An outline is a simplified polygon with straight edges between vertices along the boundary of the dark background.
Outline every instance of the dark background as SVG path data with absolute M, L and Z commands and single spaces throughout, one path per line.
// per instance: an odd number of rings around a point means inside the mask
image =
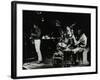
M 42 35 L 40 36 L 47 35 L 45 34 L 50 35 L 52 33 L 54 34 L 51 36 L 55 37 L 59 37 L 59 35 L 58 31 L 61 27 L 62 29 L 65 27 L 63 27 L 65 24 L 69 26 L 73 24 L 74 22 L 76 25 L 74 27 L 75 30 L 77 30 L 77 26 L 81 28 L 84 32 L 86 35 L 88 39 L 88 44 L 89 48 L 91 46 L 90 43 L 91 42 L 90 37 L 91 37 L 90 34 L 90 29 L 91 31 L 90 26 L 91 26 L 90 23 L 90 19 L 91 21 L 90 16 L 91 16 L 90 14 L 76 13 L 69 13 L 65 12 L 67 13 L 62 12 L 64 13 L 58 12 L 46 12 L 42 11 L 42 13 L 39 13 L 39 11 L 28 11 L 24 10 L 23 13 L 23 59 L 24 61 L 29 58 L 33 58 L 37 56 L 36 52 L 35 51 L 34 45 L 32 44 L 30 39 L 29 39 L 33 25 L 33 24 L 37 24 L 41 30 L 42 31 Z M 44 58 L 47 57 L 49 57 L 53 50 L 54 51 L 55 51 L 57 40 L 53 41 L 51 40 L 45 41 L 47 40 L 43 41 L 42 40 L 41 49 L 41 50 L 43 54 Z M 60 21 L 60 25 L 62 26 L 58 27 L 60 26 L 56 26 L 56 20 L 59 20 Z M 44 21 L 42 23 L 42 19 L 43 17 Z M 49 50 L 51 51 L 50 53 Z M 47 46 L 49 45 L 49 47 Z M 45 49 L 46 47 L 47 49 Z M 51 48 L 49 49 L 47 48 Z M 51 49 L 52 48 L 52 50 Z

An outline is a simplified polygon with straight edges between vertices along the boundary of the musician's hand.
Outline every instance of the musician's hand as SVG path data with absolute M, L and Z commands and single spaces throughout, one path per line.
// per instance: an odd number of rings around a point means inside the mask
M 71 49 L 67 48 L 62 51 L 71 51 L 69 50 Z
M 62 50 L 65 51 L 67 51 L 67 49 Z
M 33 32 L 32 34 L 31 32 L 31 36 L 34 36 Z
M 31 39 L 32 39 L 32 37 L 28 38 Z
M 78 40 L 75 44 L 75 46 L 79 46 L 79 42 L 80 43 Z
M 32 44 L 34 44 L 34 41 L 32 41 Z

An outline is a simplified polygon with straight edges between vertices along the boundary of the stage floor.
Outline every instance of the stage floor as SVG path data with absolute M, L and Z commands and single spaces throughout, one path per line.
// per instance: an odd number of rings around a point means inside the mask
M 32 69 L 36 69 L 49 68 L 56 68 L 53 64 L 52 59 L 47 59 L 43 62 L 38 64 L 37 61 L 35 61 L 25 62 L 23 65 L 23 69 L 25 70 Z M 64 61 L 64 65 L 62 66 L 57 66 L 60 67 L 78 67 L 87 66 L 91 66 L 88 64 L 82 64 L 81 60 L 79 63 L 76 63 L 72 64 L 71 61 Z

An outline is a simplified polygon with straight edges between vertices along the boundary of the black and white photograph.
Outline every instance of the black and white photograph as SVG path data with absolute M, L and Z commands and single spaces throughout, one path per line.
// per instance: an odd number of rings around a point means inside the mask
M 64 75 L 85 74 L 97 73 L 97 31 L 97 7 L 95 6 L 86 6 L 57 4 L 36 3 L 28 2 L 20 2 L 14 1 L 16 2 L 12 2 L 12 52 L 12 77 L 14 78 L 35 77 L 41 77 L 52 76 L 56 75 L 57 76 Z
M 64 12 L 66 13 L 56 12 L 52 12 L 34 11 L 24 11 L 23 9 L 23 69 L 28 69 L 43 68 L 47 68 L 66 67 L 73 67 L 80 66 L 78 67 L 85 66 L 89 66 L 91 65 L 90 61 L 91 59 L 90 54 L 91 56 L 91 47 L 90 42 L 91 44 L 90 36 L 91 38 L 90 27 L 90 14 L 76 13 L 70 13 Z

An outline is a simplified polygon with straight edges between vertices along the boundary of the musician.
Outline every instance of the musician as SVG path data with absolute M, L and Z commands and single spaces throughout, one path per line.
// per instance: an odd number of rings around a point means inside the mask
M 61 36 L 59 43 L 57 44 L 57 48 L 62 51 L 64 53 L 64 57 L 65 65 L 68 64 L 66 65 L 70 65 L 72 61 L 71 58 L 73 51 L 72 51 L 74 47 L 75 42 L 75 38 L 73 34 L 73 30 L 68 26 L 67 27 L 66 25 L 64 30 L 61 30 L 61 34 L 60 32 Z M 61 49 L 59 49 L 59 48 L 60 48 Z
M 82 29 L 79 28 L 76 35 L 75 36 L 76 37 L 76 40 L 77 40 L 75 44 L 77 47 L 74 49 L 74 54 L 76 54 L 77 55 L 77 59 L 76 62 L 80 62 L 80 64 L 88 64 L 88 61 L 87 61 L 87 53 L 89 49 L 87 48 L 87 37 L 86 34 L 82 32 Z M 81 61 L 81 62 L 80 61 Z
M 42 56 L 40 48 L 41 42 L 40 38 L 41 36 L 41 31 L 39 27 L 37 26 L 39 25 L 34 24 L 33 27 L 33 32 L 31 34 L 30 40 L 31 39 L 35 40 L 34 41 L 35 48 L 38 56 L 38 59 L 37 63 L 41 63 L 42 61 Z
M 88 64 L 87 55 L 87 54 L 89 50 L 89 48 L 87 48 L 87 36 L 86 35 L 78 25 L 76 31 L 70 28 L 66 28 L 67 34 L 68 36 L 69 34 L 69 38 L 68 38 L 70 42 L 71 39 L 71 42 L 67 48 L 66 47 L 66 51 L 72 51 L 74 53 L 73 57 L 73 61 L 76 61 L 72 63 L 76 64 L 74 63 L 84 64 Z M 72 35 L 70 38 L 71 33 Z M 70 31 L 71 31 L 71 32 L 70 33 Z

